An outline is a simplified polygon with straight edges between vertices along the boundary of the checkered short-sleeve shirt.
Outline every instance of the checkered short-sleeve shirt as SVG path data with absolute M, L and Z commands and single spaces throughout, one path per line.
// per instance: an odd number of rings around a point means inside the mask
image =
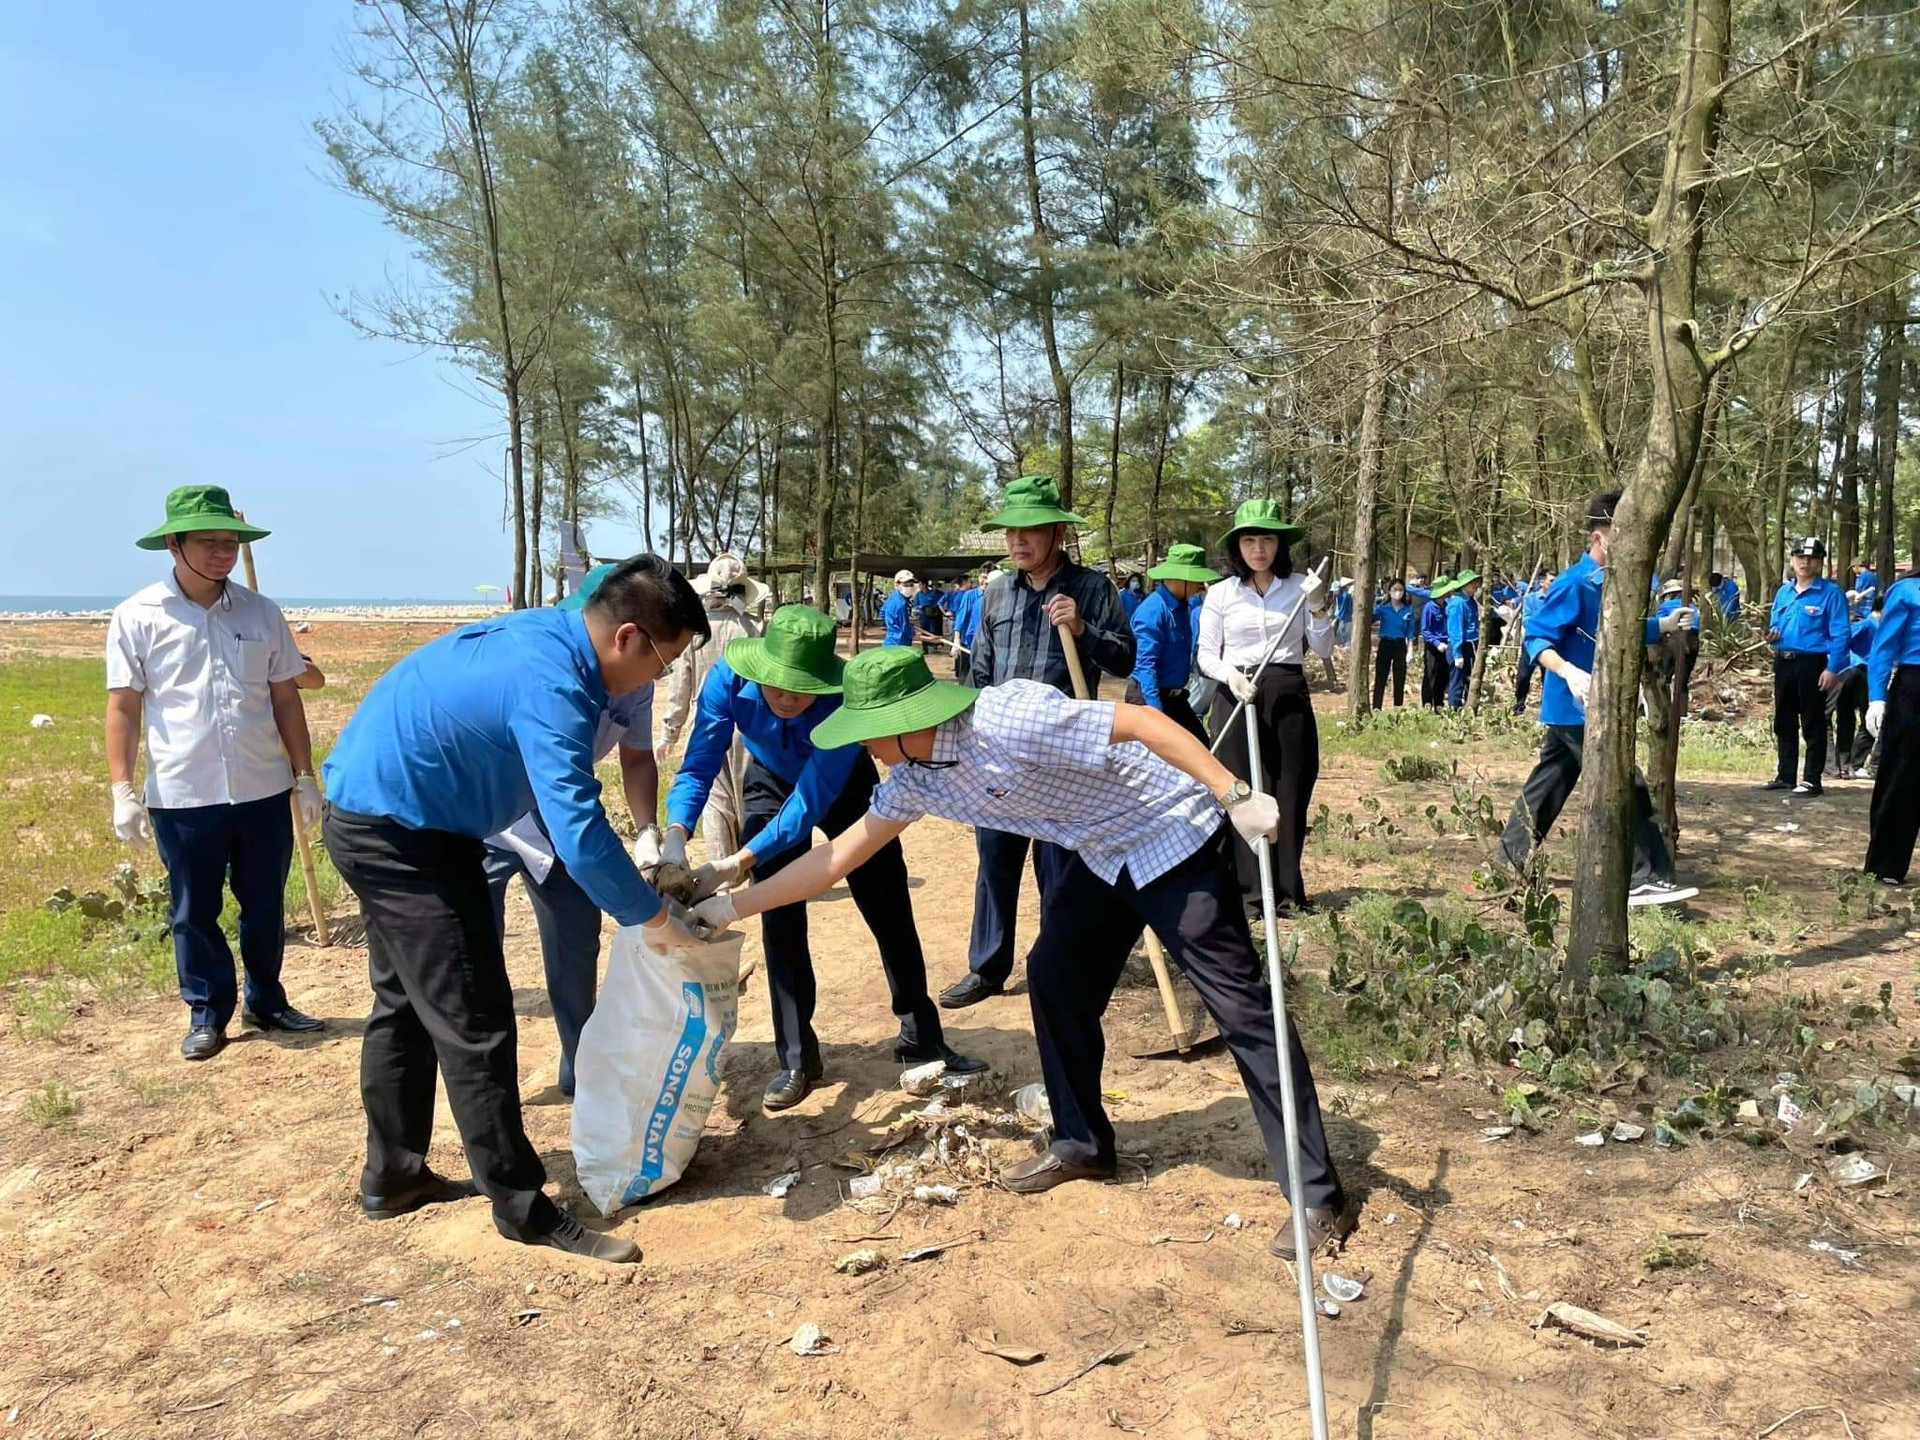
M 896 765 L 872 797 L 871 811 L 882 819 L 905 824 L 929 814 L 1048 841 L 1074 851 L 1104 881 L 1115 884 L 1124 866 L 1136 885 L 1146 885 L 1193 854 L 1219 827 L 1224 811 L 1206 788 L 1135 742 L 1112 745 L 1113 703 L 1069 699 L 1044 683 L 1021 680 L 985 689 L 970 710 L 938 727 L 931 765 Z

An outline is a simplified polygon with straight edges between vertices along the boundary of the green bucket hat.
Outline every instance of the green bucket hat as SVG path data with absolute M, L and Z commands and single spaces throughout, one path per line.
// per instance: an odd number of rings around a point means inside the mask
M 1210 583 L 1220 578 L 1218 572 L 1207 563 L 1204 548 L 1196 544 L 1177 544 L 1170 547 L 1163 562 L 1147 571 L 1147 578 L 1154 580 L 1183 580 L 1201 583 Z
M 771 615 L 764 637 L 733 640 L 723 653 L 729 665 L 747 680 L 795 692 L 816 695 L 840 693 L 845 665 L 835 653 L 836 625 L 831 618 L 813 607 L 796 604 L 781 607 Z
M 886 646 L 857 655 L 844 666 L 842 706 L 813 729 L 811 740 L 816 748 L 831 749 L 868 740 L 899 735 L 938 725 L 970 708 L 981 692 L 960 684 L 934 680 L 920 651 L 900 646 Z
M 1482 578 L 1478 572 L 1468 568 L 1452 579 L 1451 588 L 1457 590 L 1462 589 L 1470 582 L 1477 581 Z
M 1307 535 L 1304 527 L 1286 522 L 1281 518 L 1279 503 L 1271 499 L 1250 499 L 1237 506 L 1232 526 L 1221 536 L 1220 545 L 1229 552 L 1242 531 L 1255 531 L 1274 534 L 1289 545 L 1302 539 Z
M 608 576 L 617 568 L 617 563 L 610 562 L 594 566 L 584 574 L 578 588 L 559 602 L 557 608 L 567 610 L 581 610 Z
M 985 528 L 1028 528 L 1060 523 L 1079 525 L 1088 523 L 1084 518 L 1061 507 L 1058 483 L 1053 477 L 1027 474 L 1008 484 L 1000 510 L 985 522 Z
M 175 488 L 166 498 L 166 518 L 162 524 L 135 542 L 139 548 L 154 551 L 165 550 L 170 535 L 199 531 L 228 531 L 248 542 L 268 536 L 272 532 L 241 520 L 235 515 L 228 491 L 221 487 L 209 485 L 189 485 Z
M 1435 600 L 1444 599 L 1456 589 L 1456 582 L 1450 577 L 1442 576 L 1435 579 L 1430 588 L 1429 598 Z

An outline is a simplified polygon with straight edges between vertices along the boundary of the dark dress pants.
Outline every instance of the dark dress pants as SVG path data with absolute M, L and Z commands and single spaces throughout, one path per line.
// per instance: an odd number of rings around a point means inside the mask
M 1534 848 L 1544 839 L 1575 788 L 1581 774 L 1585 727 L 1549 725 L 1536 766 L 1527 778 L 1500 841 L 1503 858 L 1516 870 L 1525 868 Z M 1672 878 L 1672 859 L 1653 815 L 1651 798 L 1643 776 L 1636 770 L 1633 781 L 1633 885 Z
M 1793 781 L 1799 760 L 1800 742 L 1804 739 L 1806 755 L 1804 777 L 1808 784 L 1819 786 L 1826 756 L 1826 698 L 1819 688 L 1819 677 L 1825 671 L 1826 658 L 1815 653 L 1776 654 L 1774 664 L 1774 731 L 1778 753 L 1776 777 Z
M 1470 684 L 1477 642 L 1465 641 L 1455 648 L 1454 654 L 1447 662 L 1450 666 L 1446 697 L 1449 708 L 1460 709 L 1465 705 Z
M 1527 707 L 1533 676 L 1539 663 L 1533 658 L 1522 639 L 1519 649 L 1514 688 L 1514 713 L 1523 713 Z
M 1391 670 L 1394 694 L 1394 703 L 1397 708 L 1404 705 L 1408 643 L 1405 638 L 1383 638 L 1378 641 L 1375 660 L 1372 703 L 1375 710 L 1382 708 L 1389 670 Z
M 489 845 L 485 851 L 485 869 L 495 920 L 504 938 L 506 893 L 512 877 L 521 875 L 534 913 L 540 941 L 547 988 L 561 1051 L 557 1085 L 569 1099 L 575 1094 L 575 1060 L 579 1038 L 595 1004 L 601 943 L 602 914 L 556 856 L 544 882 L 537 882 L 518 853 Z
M 980 827 L 976 829 L 977 860 L 975 906 L 969 945 L 969 969 L 996 987 L 1005 987 L 1013 970 L 1020 878 L 1031 852 L 1033 870 L 1044 910 L 1052 876 L 1061 862 L 1061 852 L 1048 842 L 1030 841 L 1027 836 Z
M 1853 771 L 1863 768 L 1873 748 L 1873 737 L 1866 731 L 1864 722 L 1868 696 L 1867 668 L 1863 664 L 1853 666 L 1841 673 L 1839 684 L 1825 696 L 1826 709 L 1833 723 L 1835 743 L 1833 753 L 1837 765 L 1844 765 Z
M 1186 688 L 1164 689 L 1160 691 L 1159 709 L 1204 744 L 1208 744 L 1208 737 L 1193 708 Z M 1130 704 L 1142 705 L 1146 703 L 1144 693 L 1135 681 L 1129 680 L 1126 687 L 1125 701 Z
M 897 839 L 888 843 L 846 878 L 851 895 L 878 948 L 902 1042 L 916 1050 L 939 1045 L 944 1040 L 938 1012 L 928 993 L 924 957 L 914 918 L 903 849 Z M 808 939 L 807 905 L 804 901 L 765 912 L 760 919 L 778 1064 L 782 1070 L 820 1070 L 819 1044 L 812 1025 L 818 995 Z M 743 835 L 752 837 L 773 820 L 794 788 L 750 756 L 745 773 Z M 837 836 L 865 815 L 878 775 L 871 758 L 862 753 L 843 791 L 817 825 L 830 837 Z M 809 847 L 806 840 L 776 855 L 755 860 L 754 879 L 765 880 L 804 855 Z
M 258 801 L 187 808 L 154 808 L 149 812 L 156 845 L 170 882 L 169 917 L 181 997 L 191 1010 L 191 1025 L 226 1030 L 238 999 L 234 956 L 219 923 L 229 882 L 239 911 L 238 932 L 242 965 L 246 973 L 245 1012 L 272 1018 L 289 1004 L 280 980 L 284 950 L 284 895 L 294 848 L 293 824 L 287 791 Z
M 1069 1164 L 1108 1166 L 1115 1160 L 1115 1132 L 1102 1104 L 1101 1075 L 1106 1048 L 1101 1019 L 1142 927 L 1150 927 L 1189 978 L 1219 1026 L 1244 1082 L 1278 1182 L 1286 1182 L 1285 1136 L 1273 1010 L 1262 961 L 1255 948 L 1227 848 L 1230 827 L 1224 825 L 1192 855 L 1145 886 L 1135 886 L 1124 868 L 1113 886 L 1098 878 L 1077 855 L 1068 853 L 1049 898 L 1029 964 L 1030 1001 L 1046 1090 L 1053 1117 L 1052 1151 Z M 1289 1062 L 1298 1112 L 1304 1202 L 1311 1208 L 1344 1208 L 1344 1195 L 1332 1161 L 1308 1059 L 1289 1020 Z
M 1283 912 L 1308 904 L 1300 863 L 1309 828 L 1312 796 L 1320 765 L 1317 727 L 1302 667 L 1273 663 L 1262 674 L 1251 706 L 1258 728 L 1262 766 L 1261 786 L 1279 803 L 1278 840 L 1272 847 L 1272 865 L 1276 902 Z M 1263 904 L 1257 859 L 1251 847 L 1235 835 L 1232 842 L 1235 865 L 1247 909 L 1258 913 Z M 1231 732 L 1222 741 L 1216 756 L 1239 779 L 1251 777 L 1244 714 L 1231 721 Z M 1235 708 L 1231 693 L 1223 689 L 1216 696 L 1211 719 L 1216 738 Z
M 1450 668 L 1448 658 L 1440 646 L 1423 642 L 1423 661 L 1421 691 L 1421 700 L 1424 707 L 1436 710 L 1441 709 L 1445 703 Z
M 1920 825 L 1920 666 L 1902 666 L 1895 671 L 1889 687 L 1880 740 L 1881 754 L 1876 773 L 1870 811 L 1870 834 L 1865 869 L 1887 880 L 1904 881 L 1908 874 Z
M 364 1031 L 360 1087 L 368 1124 L 368 1155 L 362 1178 L 363 1193 L 388 1196 L 418 1183 L 425 1170 L 432 1129 L 437 1066 L 475 1181 L 492 1202 L 496 1221 L 505 1231 L 524 1239 L 548 1232 L 560 1216 L 542 1189 L 547 1172 L 524 1131 L 517 1071 L 517 1026 L 513 998 L 487 882 L 483 842 L 444 831 L 413 830 L 389 820 L 331 808 L 323 825 L 324 844 L 338 871 L 359 900 L 367 937 L 374 1003 Z

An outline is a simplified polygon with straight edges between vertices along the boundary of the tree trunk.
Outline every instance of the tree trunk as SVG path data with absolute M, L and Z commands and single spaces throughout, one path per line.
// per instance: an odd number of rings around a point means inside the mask
M 512 601 L 514 608 L 526 608 L 527 534 L 526 491 L 521 436 L 521 423 L 518 388 L 516 383 L 506 391 L 510 433 L 510 485 L 514 532 L 513 591 Z
M 1174 381 L 1170 370 L 1162 379 L 1159 422 L 1152 484 L 1148 512 L 1148 553 L 1150 562 L 1161 554 L 1162 536 L 1160 515 L 1166 463 L 1174 421 L 1171 404 Z
M 1371 319 L 1366 375 L 1363 393 L 1355 506 L 1353 596 L 1346 712 L 1357 720 L 1370 710 L 1372 689 L 1372 641 L 1380 483 L 1383 466 L 1383 430 L 1388 362 L 1389 305 L 1384 301 L 1376 305 Z
M 867 462 L 867 423 L 863 415 L 855 429 L 855 457 L 856 493 L 849 552 L 849 569 L 850 586 L 857 595 L 860 572 L 860 548 L 864 533 L 864 505 L 866 493 Z M 861 648 L 864 628 L 861 608 L 856 603 L 852 608 L 850 646 L 852 654 L 857 655 Z M 833 614 L 830 601 L 826 613 Z
M 1053 270 L 1052 237 L 1042 209 L 1034 113 L 1034 66 L 1027 0 L 1019 0 L 1020 104 L 1024 177 L 1029 220 L 1035 244 L 1037 265 L 1037 313 L 1059 416 L 1059 480 L 1062 508 L 1072 509 L 1074 490 L 1074 419 L 1071 381 L 1062 362 L 1056 334 L 1056 283 Z
M 1710 187 L 1730 41 L 1730 0 L 1688 0 L 1686 47 L 1670 112 L 1663 174 L 1647 223 L 1653 270 L 1646 288 L 1651 397 L 1644 445 L 1614 520 L 1584 744 L 1584 775 L 1564 982 L 1572 993 L 1586 993 L 1594 968 L 1623 966 L 1628 956 L 1627 905 L 1632 849 L 1632 788 L 1640 674 L 1644 663 L 1643 624 L 1652 569 L 1693 470 L 1703 425 L 1709 374 L 1697 347 L 1696 280 L 1701 244 L 1700 211 Z
M 1904 289 L 1888 293 L 1885 300 L 1880 349 L 1874 384 L 1874 426 L 1877 469 L 1876 486 L 1878 506 L 1877 542 L 1873 557 L 1882 595 L 1893 582 L 1896 560 L 1895 477 L 1900 433 L 1899 416 L 1901 380 L 1904 358 L 1905 298 Z
M 652 516 L 651 511 L 653 503 L 651 465 L 646 420 L 646 410 L 643 398 L 639 371 L 637 365 L 630 370 L 633 388 L 636 424 L 639 433 L 642 489 L 640 525 L 644 551 L 651 553 L 653 549 Z
M 536 405 L 533 416 L 533 479 L 529 518 L 530 559 L 529 578 L 530 603 L 538 606 L 546 604 L 546 585 L 541 553 L 545 488 L 545 459 L 544 408 Z
M 1112 431 L 1110 439 L 1110 480 L 1104 515 L 1104 527 L 1107 540 L 1110 574 L 1119 549 L 1114 534 L 1115 509 L 1120 489 L 1120 464 L 1125 372 L 1124 356 L 1116 361 L 1112 392 L 1113 398 Z
M 1836 470 L 1840 483 L 1835 532 L 1830 555 L 1831 570 L 1837 574 L 1842 566 L 1850 566 L 1860 553 L 1859 433 L 1863 408 L 1863 380 L 1865 364 L 1865 304 L 1855 303 L 1843 343 L 1846 368 L 1843 384 L 1841 427 L 1836 456 Z

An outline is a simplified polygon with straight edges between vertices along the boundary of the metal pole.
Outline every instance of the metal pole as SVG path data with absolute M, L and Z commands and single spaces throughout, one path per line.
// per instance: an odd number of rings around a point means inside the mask
M 1272 842 L 1264 837 L 1255 844 L 1261 885 L 1268 976 L 1271 993 L 1286 1149 L 1287 1190 L 1290 1203 L 1303 1342 L 1314 1440 L 1329 1440 L 1328 1417 L 1320 1351 L 1311 1252 L 1309 1248 L 1298 1137 L 1297 1104 L 1294 1090 L 1283 980 L 1275 946 L 1277 922 L 1272 863 Z M 1262 787 L 1262 766 L 1256 713 L 1249 707 L 1244 715 L 1251 785 L 1258 792 Z
M 1296 615 L 1312 594 L 1321 587 L 1318 583 L 1309 588 L 1303 587 L 1302 596 L 1286 614 L 1251 678 L 1256 689 L 1262 675 L 1283 641 Z M 1211 753 L 1217 754 L 1219 748 L 1246 706 L 1246 700 L 1238 701 L 1209 747 Z M 1326 556 L 1310 574 L 1310 578 L 1322 582 L 1332 556 Z

